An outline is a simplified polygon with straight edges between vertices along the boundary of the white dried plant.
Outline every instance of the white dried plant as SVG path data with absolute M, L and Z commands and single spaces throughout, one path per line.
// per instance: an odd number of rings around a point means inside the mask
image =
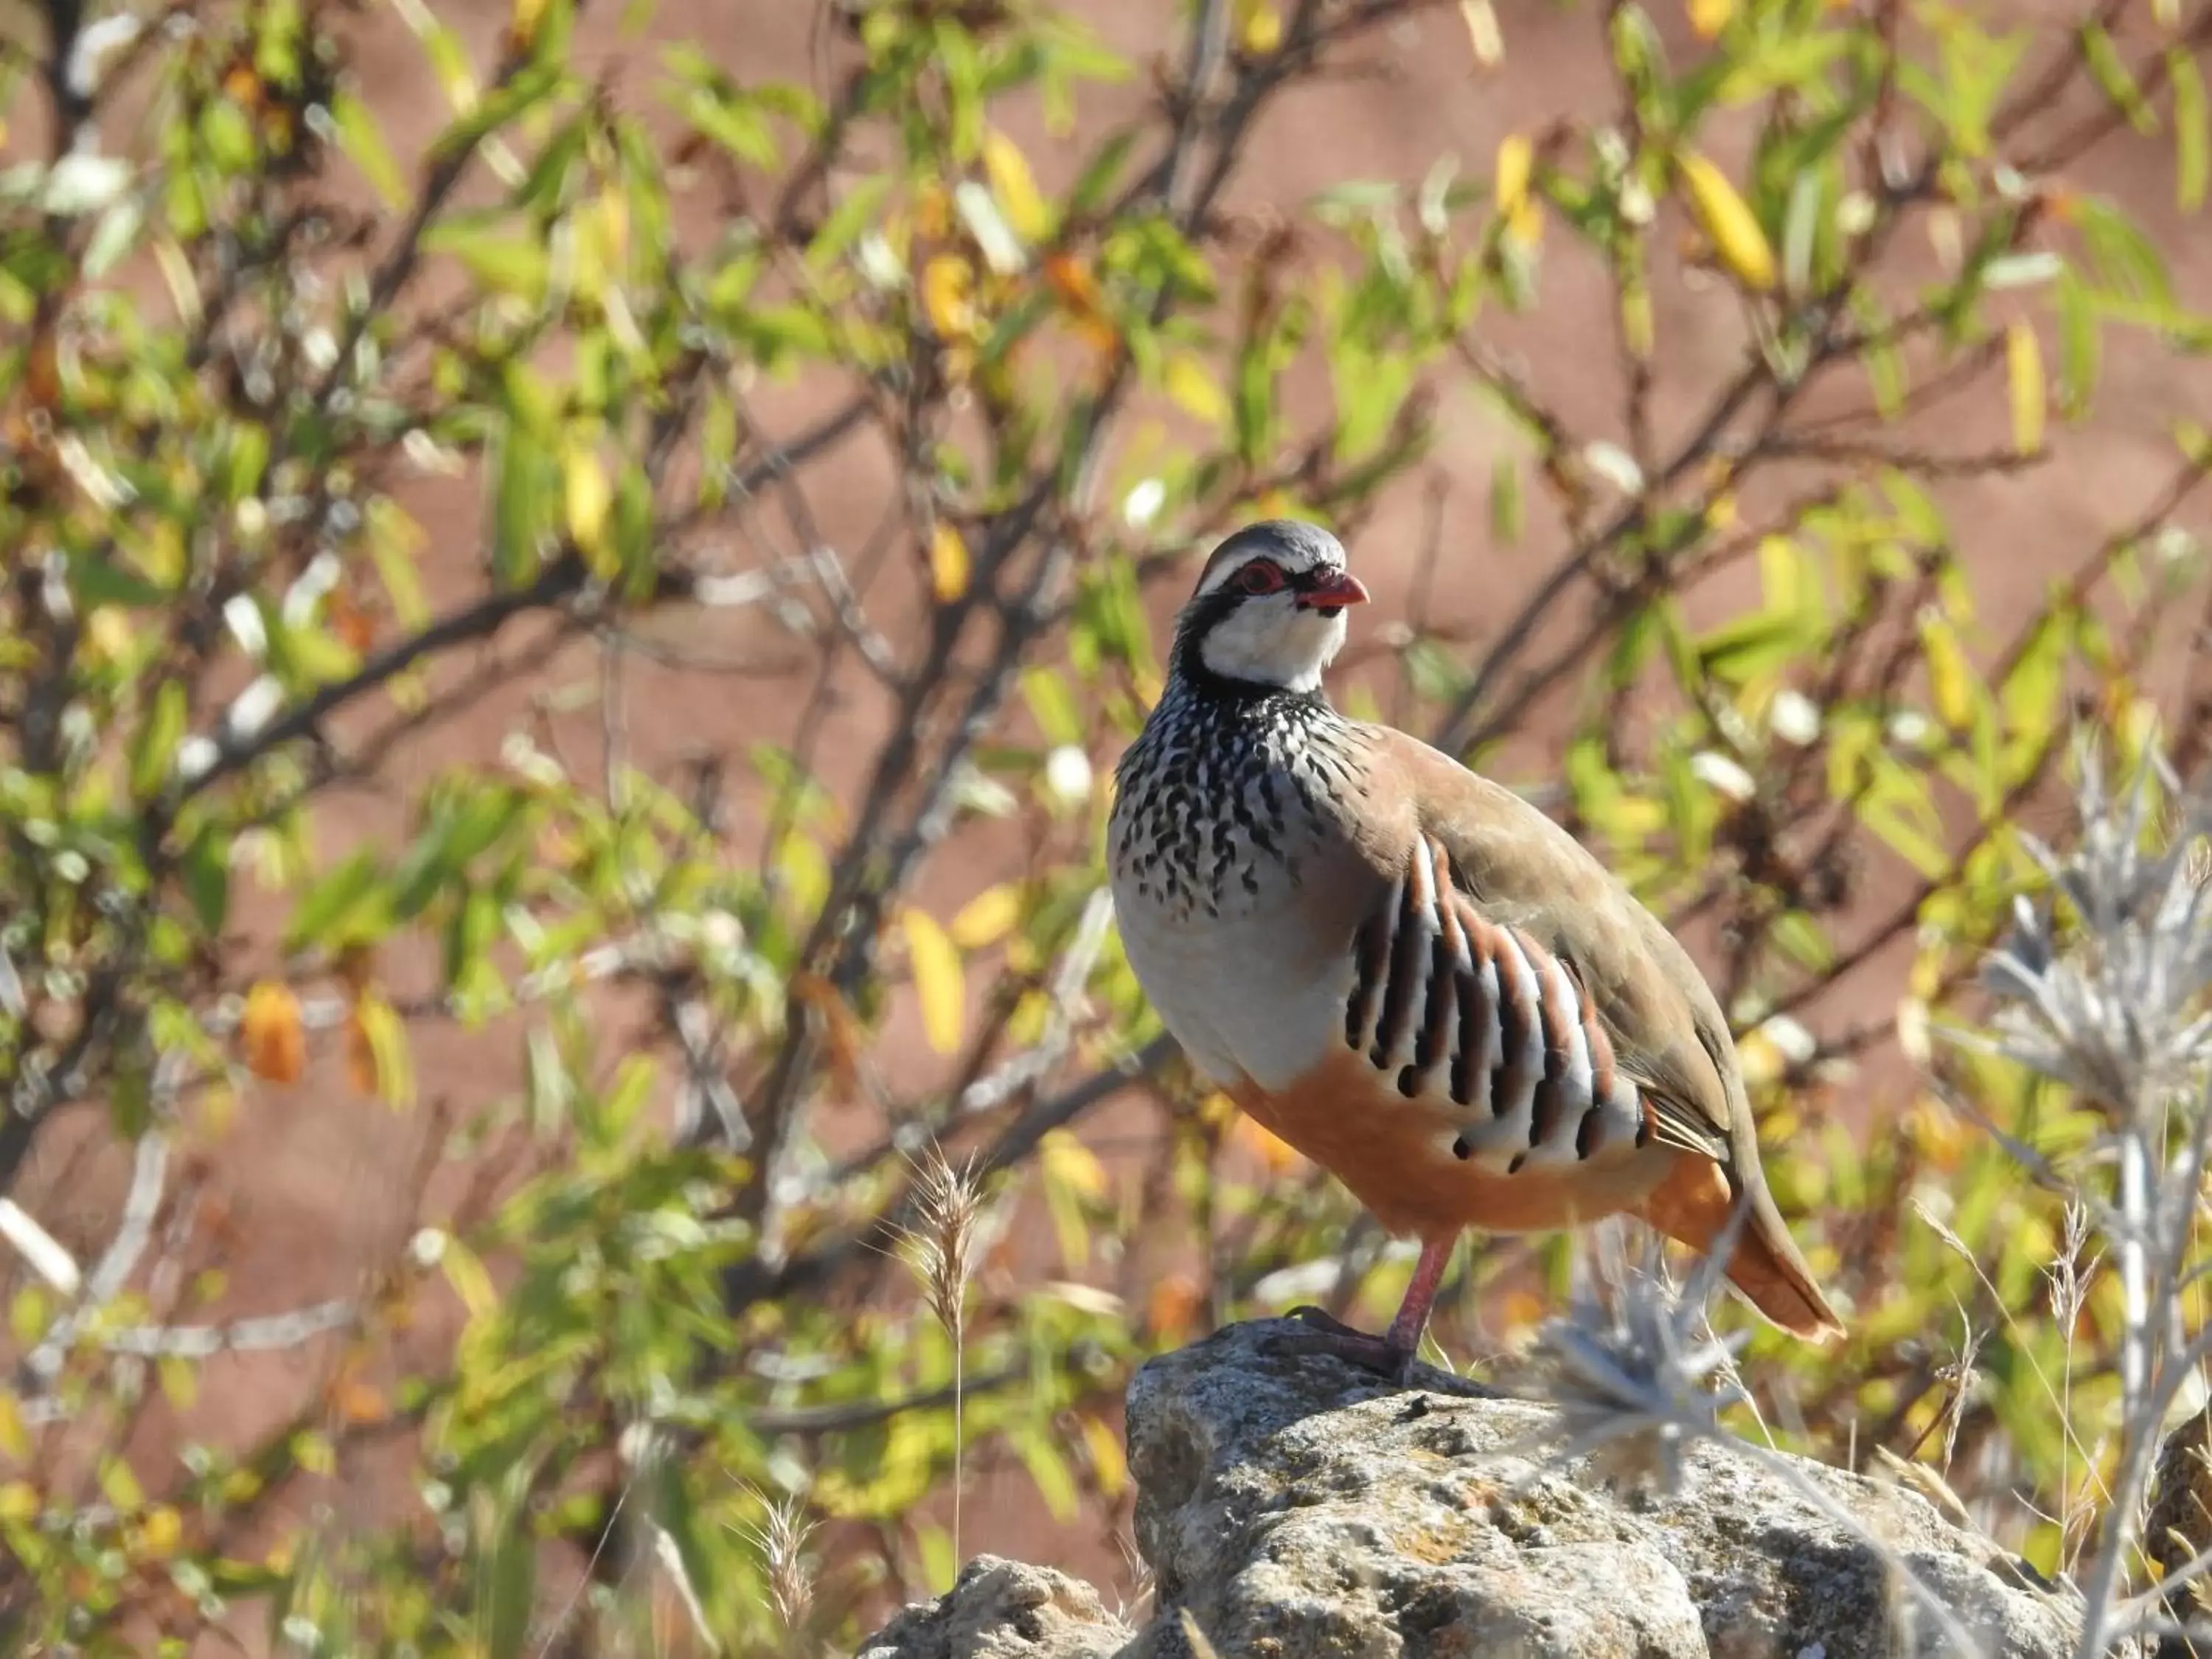
M 2094 1232 L 2121 1285 L 2118 1449 L 2095 1549 L 2082 1572 L 2084 1659 L 2148 1632 L 2161 1618 L 2155 1595 L 2129 1593 L 2165 1421 L 2199 1381 L 2212 1341 L 2183 1321 L 2212 1115 L 2206 1108 L 2212 1074 L 2212 901 L 2204 881 L 2212 800 L 2184 791 L 2164 759 L 2152 753 L 2123 788 L 2111 788 L 2098 756 L 2080 750 L 2079 836 L 2064 854 L 2025 838 L 2051 879 L 2046 896 L 2016 900 L 2010 933 L 1986 965 L 1982 981 L 2000 1004 L 1985 1032 L 1952 1034 L 2068 1089 L 2101 1119 L 2054 1283 L 2054 1310 L 2070 1328 L 2089 1269 L 2079 1267 Z
M 1591 1458 L 1593 1471 L 1609 1484 L 1633 1490 L 1679 1491 L 1686 1449 L 1699 1442 L 1730 1440 L 1718 1420 L 1726 1407 L 1747 1398 L 1734 1359 L 1747 1333 L 1723 1340 L 1713 1334 L 1706 1312 L 1735 1231 L 1733 1225 L 1683 1285 L 1674 1284 L 1655 1240 L 1647 1243 L 1641 1261 L 1632 1262 L 1618 1225 L 1594 1230 L 1590 1261 L 1564 1315 L 1547 1322 L 1535 1333 L 1528 1358 L 1537 1380 L 1534 1395 L 1558 1413 L 1548 1451 L 1558 1462 Z

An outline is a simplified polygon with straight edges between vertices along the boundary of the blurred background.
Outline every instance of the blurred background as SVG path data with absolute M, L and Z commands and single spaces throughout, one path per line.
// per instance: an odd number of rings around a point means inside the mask
M 2053 1311 L 2048 1270 L 2082 1244 L 2051 1168 L 2092 1148 L 2093 1111 L 1943 1029 L 1982 1019 L 1976 969 L 2075 823 L 2070 783 L 2157 746 L 2190 776 L 2207 741 L 2207 64 L 2212 12 L 2194 0 L 1956 6 L 1894 0 L 775 2 L 56 1 L 0 8 L 0 1086 L 9 1392 L 0 1397 L 0 1622 L 15 1651 L 833 1651 L 984 1550 L 1053 1562 L 1137 1603 L 1119 1399 L 1145 1354 L 1304 1301 L 1379 1326 L 1411 1266 L 1338 1188 L 1191 1079 L 1121 963 L 1098 859 L 1113 763 L 1157 695 L 1173 613 L 1216 538 L 1263 514 L 1330 523 L 1375 594 L 1331 683 L 1340 705 L 1432 738 L 1559 816 L 1690 941 L 1735 1020 L 1779 1200 L 1854 1333 L 1826 1354 L 1759 1331 L 1744 1369 L 1782 1443 L 1838 1462 L 1903 1458 L 2047 1571 L 2085 1547 L 2117 1401 L 2115 1286 Z M 1522 1341 L 1569 1287 L 1573 1242 L 1473 1240 L 1448 1285 L 1436 1340 L 1462 1367 Z

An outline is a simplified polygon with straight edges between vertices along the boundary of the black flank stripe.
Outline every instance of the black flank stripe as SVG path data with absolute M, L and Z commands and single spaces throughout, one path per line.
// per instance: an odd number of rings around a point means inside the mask
M 1598 1132 L 1602 1123 L 1604 1109 L 1601 1100 L 1595 1101 L 1584 1111 L 1578 1126 L 1576 1139 L 1576 1153 L 1578 1159 L 1587 1160 L 1596 1149 Z
M 1425 1075 L 1441 1053 L 1454 1002 L 1453 976 L 1456 959 L 1447 922 L 1433 942 L 1424 1018 L 1416 1036 L 1413 1065 L 1418 1072 Z
M 1502 939 L 1495 953 L 1498 984 L 1498 1019 L 1502 1050 L 1501 1063 L 1492 1077 L 1492 1115 L 1504 1116 L 1527 1086 L 1528 1069 L 1524 1054 L 1538 1011 L 1528 1006 L 1525 994 L 1534 988 L 1525 984 L 1519 957 Z
M 1472 969 L 1459 976 L 1460 1027 L 1453 1066 L 1451 1091 L 1454 1101 L 1463 1107 L 1473 1107 L 1480 1097 L 1480 1087 L 1486 1080 L 1474 1076 L 1474 1061 L 1488 1036 L 1486 1029 L 1492 1018 L 1481 982 L 1482 969 L 1491 957 L 1486 932 L 1478 918 L 1468 917 L 1464 927 Z
M 1430 1029 L 1426 1034 L 1431 1060 L 1439 1053 L 1452 1015 L 1458 1012 L 1462 1022 L 1447 1072 L 1447 1086 L 1453 1098 L 1461 1104 L 1460 1082 L 1466 1072 L 1464 1012 L 1468 993 L 1459 969 L 1460 951 L 1464 938 L 1464 927 L 1449 892 L 1440 892 L 1438 902 L 1440 927 L 1429 992 Z
M 1387 1066 L 1389 1054 L 1396 1050 L 1412 1012 L 1412 988 L 1423 945 L 1413 882 L 1409 871 L 1403 888 L 1392 953 L 1386 977 L 1382 1011 L 1374 1031 L 1370 1060 L 1378 1069 Z
M 1356 1051 L 1363 1046 L 1373 1013 L 1376 993 L 1388 969 L 1391 936 L 1392 913 L 1385 910 L 1370 917 L 1360 928 L 1356 939 L 1356 974 L 1354 985 L 1346 1007 L 1346 1039 L 1347 1047 Z

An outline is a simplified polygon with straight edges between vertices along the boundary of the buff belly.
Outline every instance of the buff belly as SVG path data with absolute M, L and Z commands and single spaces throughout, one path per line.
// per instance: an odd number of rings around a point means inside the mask
M 1582 1224 L 1634 1207 L 1654 1190 L 1680 1153 L 1656 1145 L 1601 1163 L 1528 1167 L 1509 1176 L 1454 1157 L 1451 1146 L 1468 1121 L 1464 1113 L 1428 1098 L 1406 1099 L 1361 1055 L 1340 1048 L 1287 1087 L 1263 1089 L 1248 1077 L 1228 1090 L 1243 1110 L 1310 1159 L 1333 1173 L 1392 1234 L 1431 1237 L 1470 1227 L 1500 1233 L 1545 1231 Z

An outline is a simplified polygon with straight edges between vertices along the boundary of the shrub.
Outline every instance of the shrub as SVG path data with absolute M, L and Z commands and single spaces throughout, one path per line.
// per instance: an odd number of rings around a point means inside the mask
M 653 44 L 578 0 L 516 0 L 510 12 L 278 0 L 137 9 L 51 0 L 1 40 L 0 342 L 0 1158 L 14 1382 L 0 1401 L 0 1628 L 17 1650 L 171 1651 L 259 1620 L 301 1651 L 518 1654 L 698 1644 L 769 1653 L 832 1642 L 887 1596 L 944 1585 L 962 1548 L 934 1492 L 1014 1467 L 1063 1523 L 1126 1502 L 1115 1401 L 1133 1364 L 1213 1321 L 1317 1295 L 1373 1316 L 1406 1270 L 1339 1192 L 1192 1082 L 1120 961 L 1097 866 L 1107 769 L 1160 685 L 1159 625 L 1206 540 L 1262 512 L 1326 518 L 1367 562 L 1404 547 L 1402 623 L 1364 633 L 1340 694 L 1529 787 L 1700 946 L 1743 1036 L 1782 1201 L 1850 1313 L 1854 1340 L 1825 1355 L 1757 1334 L 1744 1370 L 1784 1444 L 1947 1469 L 1964 1505 L 2048 1569 L 2079 1560 L 2107 1492 L 2139 1494 L 2156 1408 L 2196 1354 L 2191 1206 L 2148 1114 L 2185 1078 L 2082 1069 L 2092 1017 L 2039 920 L 2055 867 L 2021 827 L 2060 785 L 2084 717 L 2131 776 L 2152 744 L 2193 775 L 2212 712 L 2185 630 L 2206 589 L 2183 514 L 2212 466 L 2212 440 L 2178 422 L 2161 476 L 2092 503 L 2104 527 L 2016 621 L 1981 603 L 2006 571 L 1962 491 L 2053 464 L 2093 467 L 2105 353 L 2177 378 L 2212 337 L 2148 232 L 2076 175 L 2098 145 L 2166 155 L 2190 227 L 2206 190 L 2205 14 L 2101 5 L 2031 30 L 1936 8 L 1741 0 L 1574 11 L 1607 96 L 1401 179 L 1333 166 L 1315 88 L 1448 46 L 1480 106 L 1540 21 L 1474 0 L 1197 0 L 1146 64 L 1033 0 L 844 0 L 818 8 L 801 72 L 763 70 L 766 36 Z M 307 1304 L 245 1304 L 216 1193 L 251 1177 L 265 1113 L 359 1115 L 368 1096 L 412 1168 L 384 1247 Z M 1480 1247 L 1455 1302 L 1510 1336 L 1566 1288 L 1569 1243 Z M 1973 976 L 2008 937 L 2007 972 L 2048 1028 L 1954 1049 L 1932 1033 L 1980 1014 Z M 1331 183 L 1287 215 L 1249 207 L 1253 170 L 1295 149 Z M 1568 364 L 1521 361 L 1518 331 L 1565 311 L 1589 343 Z M 2143 922 L 2094 879 L 2070 897 L 2102 948 Z M 2118 1127 L 2124 1184 L 2092 1213 L 2074 1173 Z M 118 1200 L 66 1238 L 100 1159 L 128 1161 Z M 684 753 L 661 713 L 720 706 L 730 720 Z M 360 66 L 410 35 L 421 70 L 372 85 Z M 196 1402 L 209 1379 L 256 1408 L 212 1431 Z

